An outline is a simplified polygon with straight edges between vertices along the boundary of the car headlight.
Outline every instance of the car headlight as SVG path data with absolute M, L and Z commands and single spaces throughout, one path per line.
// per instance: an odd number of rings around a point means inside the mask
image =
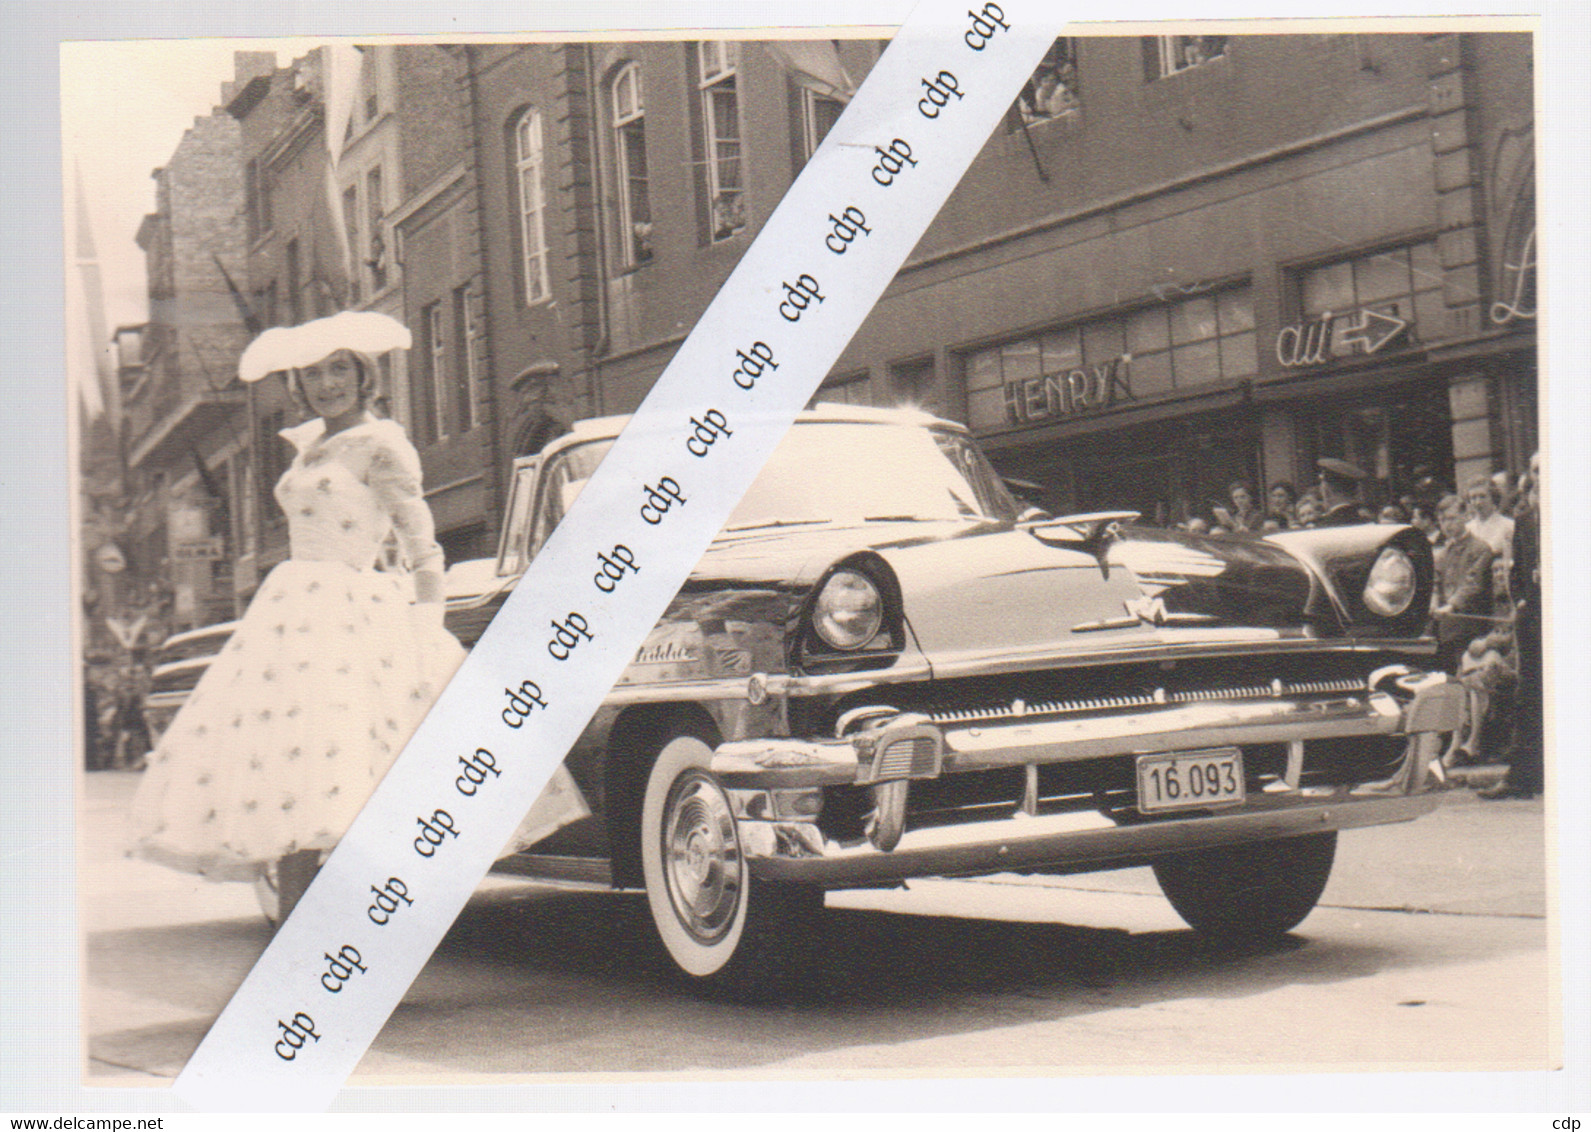
M 834 572 L 820 591 L 814 608 L 813 625 L 820 638 L 833 648 L 849 651 L 865 646 L 875 637 L 883 623 L 883 602 L 878 588 L 866 575 L 854 570 L 842 569 Z
M 1368 609 L 1381 617 L 1397 617 L 1408 609 L 1417 589 L 1417 573 L 1411 560 L 1405 552 L 1395 547 L 1387 547 L 1381 551 L 1372 567 L 1363 594 L 1363 599 Z

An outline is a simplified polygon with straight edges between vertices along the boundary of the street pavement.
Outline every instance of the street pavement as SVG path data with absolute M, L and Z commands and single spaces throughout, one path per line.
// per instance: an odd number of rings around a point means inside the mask
M 494 877 L 483 885 L 361 1064 L 355 1085 L 674 1074 L 695 1079 L 993 1073 L 1066 1074 L 1123 1071 L 1463 1070 L 1544 1068 L 1555 1060 L 1542 801 L 1484 803 L 1462 788 L 1419 823 L 1343 833 L 1336 868 L 1320 907 L 1287 939 L 1261 948 L 1215 948 L 1183 927 L 1145 869 L 1079 876 L 913 881 L 907 889 L 831 893 L 823 926 L 825 969 L 804 992 L 777 1005 L 749 1006 L 695 997 L 674 981 L 639 898 L 564 892 Z M 270 938 L 249 886 L 208 883 L 124 856 L 124 811 L 137 775 L 107 771 L 83 779 L 80 868 L 86 1084 L 169 1084 Z

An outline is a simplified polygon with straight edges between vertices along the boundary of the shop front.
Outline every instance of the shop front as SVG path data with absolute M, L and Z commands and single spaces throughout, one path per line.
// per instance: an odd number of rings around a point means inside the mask
M 1318 460 L 1333 456 L 1363 468 L 1362 503 L 1373 516 L 1384 506 L 1461 487 L 1474 477 L 1523 470 L 1535 445 L 1536 371 L 1532 327 L 1483 325 L 1470 295 L 1454 289 L 1435 240 L 1418 237 L 1336 258 L 1280 268 L 1259 300 L 1275 314 L 1255 320 L 1255 288 L 1242 279 L 1164 297 L 1164 301 L 958 350 L 966 392 L 966 419 L 1000 468 L 1034 503 L 1054 512 L 1134 509 L 1156 523 L 1215 522 L 1237 483 L 1249 487 L 1256 502 L 1280 482 L 1301 493 L 1315 486 Z

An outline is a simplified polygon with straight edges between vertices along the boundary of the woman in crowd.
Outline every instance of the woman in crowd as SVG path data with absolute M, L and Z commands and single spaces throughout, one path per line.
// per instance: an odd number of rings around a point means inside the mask
M 285 370 L 290 392 L 311 419 L 282 433 L 297 451 L 274 491 L 288 521 L 292 555 L 265 578 L 233 636 L 207 671 L 153 753 L 132 809 L 142 856 L 218 880 L 255 880 L 275 866 L 283 919 L 316 873 L 321 855 L 336 844 L 463 657 L 461 645 L 443 628 L 443 558 L 421 488 L 421 462 L 400 424 L 371 414 L 378 353 L 409 346 L 409 332 L 394 320 L 371 312 L 347 312 L 292 328 L 270 329 L 252 343 L 240 361 L 240 378 L 249 382 Z M 395 531 L 409 575 L 375 570 L 386 537 Z
M 1297 502 L 1297 492 L 1291 483 L 1285 480 L 1273 483 L 1267 493 L 1267 518 L 1274 520 L 1278 529 L 1288 529 L 1297 524 L 1296 506 Z
M 1465 497 L 1471 512 L 1471 517 L 1467 525 L 1469 531 L 1488 545 L 1494 556 L 1507 560 L 1511 559 L 1511 547 L 1514 531 L 1514 520 L 1500 510 L 1501 492 L 1494 480 L 1482 475 L 1471 481 L 1467 488 Z
M 1213 510 L 1220 531 L 1227 533 L 1239 533 L 1258 532 L 1263 516 L 1258 507 L 1251 489 L 1247 483 L 1235 480 L 1228 488 L 1229 506 L 1217 506 Z

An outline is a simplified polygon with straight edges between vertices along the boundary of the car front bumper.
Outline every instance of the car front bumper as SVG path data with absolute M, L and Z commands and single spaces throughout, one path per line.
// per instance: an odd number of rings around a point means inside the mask
M 1440 803 L 1430 768 L 1463 713 L 1462 688 L 1445 677 L 1400 669 L 1378 674 L 1357 692 L 1288 694 L 1279 684 L 1272 694 L 1206 702 L 1088 705 L 1030 720 L 1019 710 L 994 719 L 949 719 L 910 715 L 881 716 L 836 739 L 758 739 L 727 742 L 717 747 L 711 768 L 732 796 L 742 847 L 753 875 L 766 879 L 834 887 L 893 882 L 915 876 L 976 875 L 1025 868 L 1057 873 L 1133 866 L 1186 850 L 1412 820 Z M 1285 771 L 1232 806 L 1119 822 L 1096 810 L 1043 814 L 1037 804 L 1037 767 L 1068 761 L 1283 743 L 1288 753 Z M 906 803 L 912 780 L 1002 767 L 1026 767 L 1029 793 L 1000 818 L 918 829 L 907 828 Z M 1406 739 L 1403 758 L 1392 775 L 1379 781 L 1337 786 L 1310 786 L 1302 783 L 1313 742 L 1365 735 Z M 817 819 L 822 788 L 858 785 L 872 788 L 876 807 L 866 841 L 842 844 L 825 835 Z

